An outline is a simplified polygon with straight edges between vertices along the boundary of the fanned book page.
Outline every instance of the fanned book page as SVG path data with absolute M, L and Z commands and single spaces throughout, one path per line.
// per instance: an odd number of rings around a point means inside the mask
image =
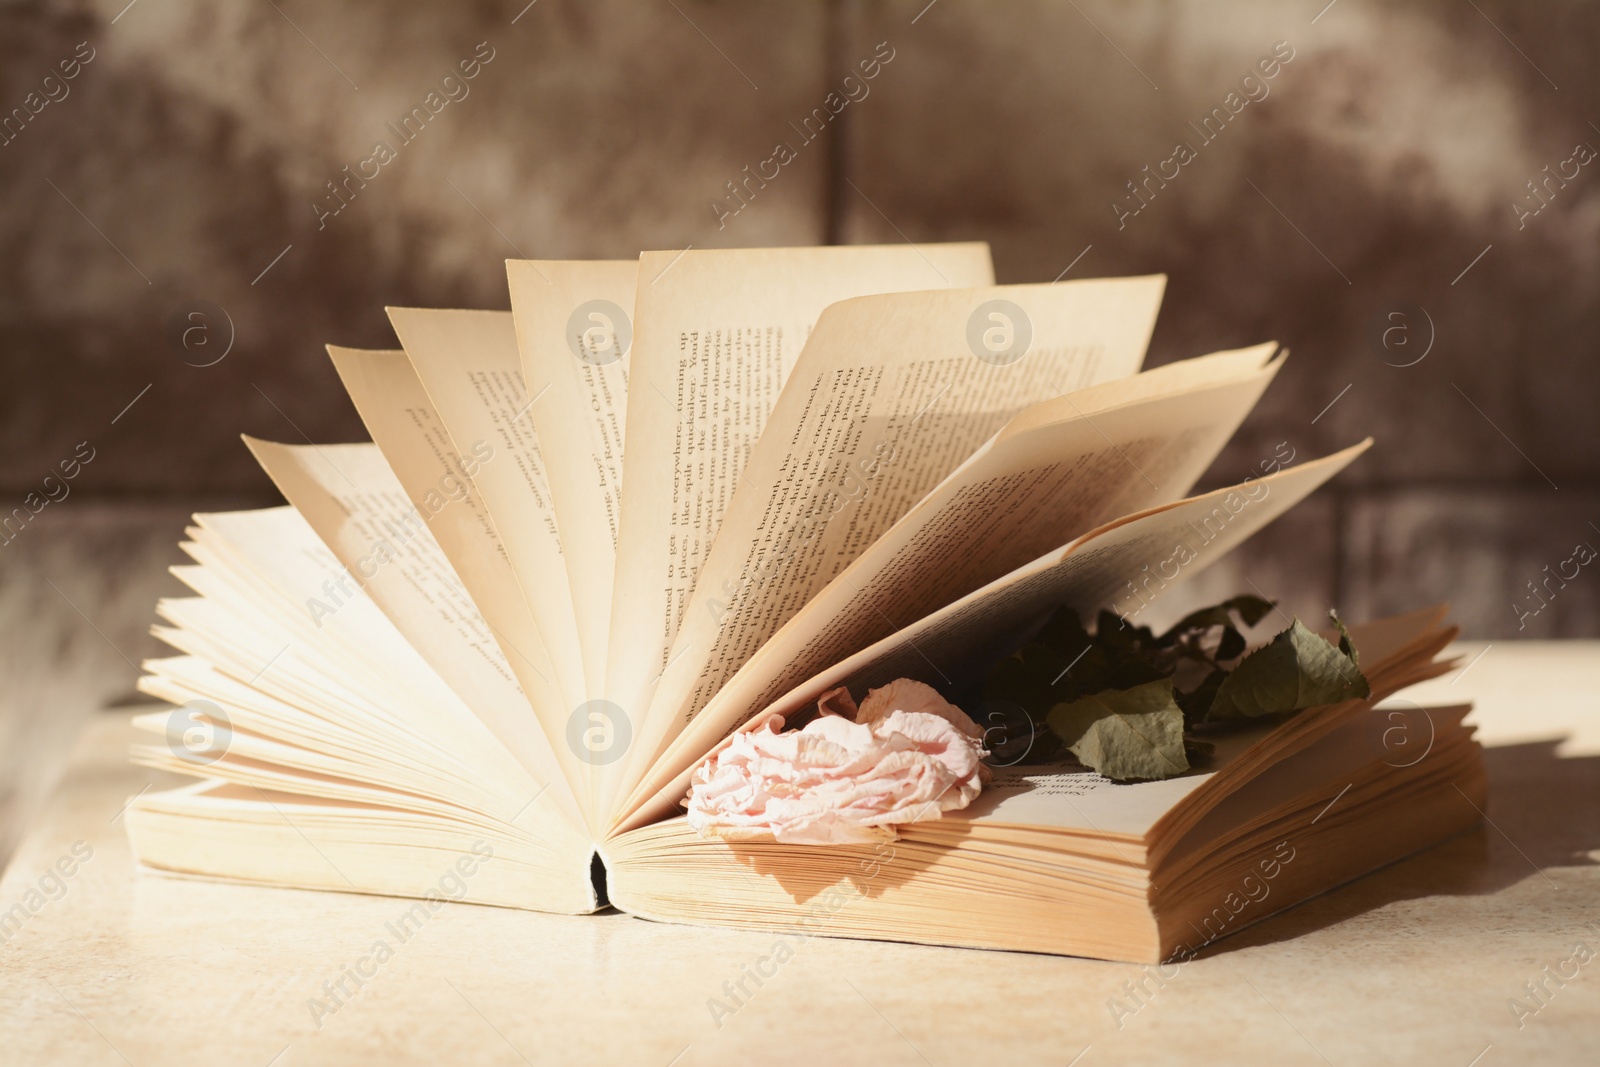
M 249 444 L 274 483 L 405 638 L 477 715 L 502 721 L 523 712 L 527 705 L 503 652 L 432 533 L 378 449 L 372 445 L 295 446 L 250 439 Z M 342 610 L 345 600 L 341 590 L 308 601 L 308 613 L 316 623 Z
M 855 296 L 896 291 L 979 286 L 993 282 L 987 245 L 943 245 L 653 252 L 640 257 L 627 409 L 625 474 L 604 696 L 635 731 L 664 668 L 693 587 L 728 505 L 744 477 L 744 467 L 816 321 L 829 304 Z
M 542 455 L 562 543 L 588 694 L 603 693 L 620 520 L 628 375 L 633 335 L 633 302 L 638 273 L 637 261 L 509 261 L 506 266 L 523 377 L 541 439 L 562 443 Z
M 904 676 L 947 687 L 976 651 L 991 646 L 993 635 L 1016 632 L 1058 605 L 1088 611 L 1123 600 L 1133 618 L 1148 604 L 1203 570 L 1341 470 L 1367 447 L 1366 442 L 1337 454 L 1259 479 L 1108 522 L 904 626 L 880 617 L 876 629 L 890 633 L 833 662 L 769 703 L 730 700 L 731 688 L 720 693 L 653 767 L 620 816 L 621 828 L 634 828 L 671 813 L 687 790 L 690 769 L 733 730 L 762 722 L 761 712 L 794 713 L 840 684 L 862 692 Z M 1148 584 L 1151 568 L 1159 568 L 1153 584 Z M 804 667 L 789 672 L 804 677 Z
M 535 399 L 525 390 L 514 323 L 508 313 L 423 309 L 389 308 L 390 319 L 415 372 L 460 453 L 482 458 L 469 475 L 498 527 L 511 531 L 500 539 L 549 655 L 555 682 L 568 705 L 580 701 L 585 690 L 580 647 L 574 629 L 573 603 L 535 421 Z
M 560 782 L 545 743 L 520 751 L 516 735 L 497 734 L 486 707 L 470 706 L 417 651 L 416 636 L 404 633 L 294 507 L 201 515 L 183 547 L 198 565 L 174 570 L 198 595 L 161 601 L 157 611 L 169 625 L 155 631 L 184 656 L 147 662 L 141 689 L 204 716 L 227 741 L 198 755 L 180 743 L 157 750 L 167 768 L 277 789 L 292 781 L 293 789 L 321 797 L 345 797 L 352 788 L 400 791 L 391 800 L 405 806 L 413 793 L 446 798 L 465 809 L 504 820 L 544 839 L 572 840 L 581 826 L 573 796 Z M 353 768 L 341 774 L 299 778 L 292 762 L 236 764 L 235 727 Z
M 645 714 L 644 742 L 633 755 L 633 783 L 671 739 L 763 645 L 910 511 L 1014 415 L 1028 406 L 1138 372 L 1158 310 L 1165 279 L 1152 277 L 870 296 L 834 304 L 822 315 L 753 453 L 698 575 L 664 670 Z M 975 309 L 996 306 L 1027 325 L 1034 360 L 994 358 L 968 336 Z M 966 551 L 951 538 L 945 542 L 953 554 Z M 917 578 L 924 583 L 938 571 L 931 567 Z
M 527 707 L 510 700 L 495 726 L 524 765 L 546 767 L 552 759 L 560 764 L 569 788 L 576 794 L 585 782 L 581 767 L 562 749 L 552 750 L 549 740 L 561 726 L 564 698 L 540 630 L 520 589 L 504 545 L 472 478 L 482 465 L 496 460 L 495 446 L 480 437 L 464 453 L 458 449 L 404 352 L 355 350 L 330 346 L 329 353 L 365 425 L 501 650 L 506 665 L 522 689 Z
M 462 900 L 582 914 L 610 904 L 656 919 L 762 928 L 804 921 L 823 933 L 1150 960 L 1183 951 L 1191 928 L 1217 936 L 1241 925 L 1212 902 L 1247 873 L 1273 880 L 1276 909 L 1470 826 L 1484 798 L 1481 757 L 1460 709 L 1438 709 L 1430 758 L 1400 767 L 1385 758 L 1380 698 L 1440 672 L 1452 631 L 1433 610 L 1354 628 L 1368 690 L 1327 689 L 1308 707 L 1231 732 L 1162 779 L 1129 786 L 1072 763 L 979 770 L 976 736 L 960 803 L 921 805 L 912 821 L 863 831 L 892 850 L 756 834 L 702 837 L 681 814 L 696 769 L 829 707 L 858 731 L 878 728 L 864 705 L 903 684 L 938 697 L 1037 635 L 1060 607 L 1131 621 L 1341 471 L 1368 443 L 1197 496 L 1187 495 L 1278 374 L 1286 355 L 1272 342 L 1141 369 L 1166 281 L 1160 276 L 996 286 L 985 244 L 648 252 L 636 260 L 507 262 L 510 312 L 389 308 L 399 349 L 328 349 L 373 442 L 329 445 L 246 442 L 291 506 L 195 517 L 177 575 L 194 595 L 162 600 L 155 632 L 176 654 L 147 662 L 141 690 L 175 707 L 138 716 L 137 762 L 202 780 L 133 799 L 126 820 L 140 861 L 170 874 L 427 898 L 445 868 L 477 870 Z M 1330 787 L 1346 799 L 1322 819 Z
M 755 711 L 807 676 L 956 599 L 1058 545 L 1062 529 L 1081 530 L 1187 492 L 1270 382 L 1278 365 L 1266 363 L 1275 346 L 1266 345 L 1158 369 L 1127 382 L 1112 382 L 1056 397 L 1025 409 L 885 528 L 869 532 L 870 542 L 852 557 L 842 552 L 829 573 L 799 574 L 788 544 L 749 546 L 735 574 L 757 576 L 742 587 L 729 577 L 695 600 L 707 609 L 689 616 L 705 630 L 707 643 L 730 650 L 724 661 L 709 664 L 693 687 L 663 685 L 657 696 L 685 724 L 702 709 L 712 718 Z M 787 619 L 771 605 L 790 575 L 806 585 Z M 836 536 L 851 537 L 862 514 L 852 509 Z M 862 510 L 872 501 L 870 484 L 862 493 Z M 1196 369 L 1207 384 L 1195 385 Z

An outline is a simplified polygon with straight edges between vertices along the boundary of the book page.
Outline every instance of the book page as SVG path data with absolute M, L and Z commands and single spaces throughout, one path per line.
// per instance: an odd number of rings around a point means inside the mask
M 1267 362 L 1276 346 L 1271 343 L 1165 366 L 1126 381 L 1111 382 L 1033 406 L 1015 418 L 813 596 L 774 635 L 772 628 L 724 642 L 743 662 L 708 672 L 675 710 L 684 719 L 699 709 L 742 720 L 809 676 L 1102 523 L 1183 496 L 1214 459 L 1278 371 L 1282 361 Z M 758 599 L 745 609 L 760 620 L 767 608 Z
M 1206 770 L 1157 781 L 1118 783 L 1075 763 L 1027 765 L 996 768 L 992 780 L 968 809 L 946 813 L 944 818 L 966 822 L 1014 824 L 1141 839 L 1164 816 L 1207 781 L 1228 760 L 1220 749 L 1213 757 Z M 1236 739 L 1231 736 L 1217 739 L 1229 743 Z
M 773 634 L 1018 412 L 1029 405 L 1138 372 L 1158 312 L 1165 278 L 1152 277 L 901 293 L 856 298 L 827 307 L 810 337 L 753 452 L 700 574 L 647 717 L 648 730 L 631 766 L 637 778 L 660 749 Z M 997 361 L 969 338 L 969 323 L 987 325 L 993 308 L 1005 308 L 1004 321 L 1027 333 L 1028 344 L 1011 358 Z M 1018 558 L 1019 563 L 1067 539 L 1058 534 L 1055 541 Z
M 599 697 L 603 690 L 621 502 L 626 401 L 637 261 L 508 261 L 506 267 L 526 393 L 537 400 L 536 412 L 543 457 L 569 581 L 588 694 Z
M 575 799 L 547 744 L 521 748 L 529 713 L 525 704 L 501 721 L 469 707 L 409 641 L 293 506 L 260 510 L 196 515 L 183 549 L 201 565 L 173 569 L 201 597 L 163 601 L 157 610 L 183 631 L 162 638 L 237 680 L 244 694 L 256 693 L 306 709 L 323 726 L 366 732 L 362 751 L 409 759 L 415 770 L 429 777 L 453 779 L 498 798 L 491 809 L 527 828 L 554 814 L 574 827 L 584 826 Z M 164 675 L 169 669 L 146 660 L 145 669 Z M 213 609 L 194 617 L 195 606 Z
M 1242 766 L 1236 762 L 1268 735 L 1289 727 L 1289 723 L 1258 724 L 1231 733 L 1208 735 L 1216 750 L 1203 766 L 1178 777 L 1158 781 L 1118 783 L 1074 763 L 996 768 L 993 780 L 968 808 L 944 814 L 944 819 L 961 822 L 1045 827 L 1095 835 L 1110 834 L 1141 839 L 1149 844 L 1163 819 L 1216 775 L 1226 771 L 1236 777 Z M 1344 779 L 1390 756 L 1383 743 L 1390 722 L 1387 710 L 1358 707 L 1333 730 L 1283 759 L 1250 770 L 1188 831 L 1177 851 L 1162 854 L 1171 859 L 1208 846 L 1229 829 L 1291 801 L 1324 782 Z M 1458 728 L 1468 707 L 1429 710 L 1430 722 L 1437 718 L 1441 733 Z
M 882 292 L 989 285 L 993 278 L 986 244 L 960 244 L 647 252 L 640 257 L 627 407 L 625 479 L 609 642 L 606 697 L 635 728 L 663 667 L 696 577 L 756 441 L 814 323 L 827 305 L 856 296 Z
M 430 665 L 470 710 L 496 733 L 513 737 L 530 716 L 529 705 L 493 634 L 416 507 L 412 503 L 375 444 L 285 445 L 246 437 L 247 444 L 273 482 L 422 659 Z M 334 586 L 316 610 L 319 615 L 338 613 L 349 599 Z
M 574 913 L 593 912 L 596 904 L 586 861 L 587 843 L 574 833 L 534 836 L 514 828 L 407 810 L 403 796 L 385 804 L 270 790 L 213 780 L 142 795 L 128 809 L 129 834 L 140 864 L 188 875 L 251 883 L 424 899 L 420 906 L 396 901 L 398 920 L 378 934 L 386 951 L 392 951 L 420 931 L 416 917 L 438 907 L 447 889 L 449 899 L 480 904 Z M 140 907 L 173 912 L 192 906 L 196 887 L 167 879 L 143 879 L 140 885 Z M 251 901 L 241 895 L 235 908 L 271 907 L 276 898 Z M 391 957 L 382 953 L 372 956 L 374 968 Z
M 329 346 L 328 350 L 349 395 L 397 479 L 428 526 L 497 641 L 532 710 L 506 725 L 514 731 L 516 750 L 553 747 L 550 738 L 562 738 L 570 708 L 565 706 L 544 642 L 521 591 L 502 541 L 472 480 L 481 467 L 498 459 L 494 445 L 479 437 L 459 452 L 404 351 L 367 351 Z M 553 753 L 575 793 L 585 778 L 582 765 L 560 744 Z
M 536 428 L 544 398 L 529 397 L 524 387 L 514 325 L 509 312 L 389 308 L 390 319 L 425 390 L 459 451 L 467 452 L 481 441 L 493 450 L 494 460 L 477 465 L 472 479 L 500 536 L 511 567 L 546 648 L 564 709 L 569 713 L 586 699 L 581 651 L 576 632 L 572 598 Z
M 467 728 L 482 721 L 420 655 L 294 507 L 199 515 L 184 549 L 200 565 L 175 568 L 174 573 L 200 596 L 199 602 L 209 608 L 204 625 L 191 628 L 206 650 L 185 649 L 250 689 L 280 700 L 315 695 L 318 713 L 332 721 L 353 723 L 370 716 L 383 728 L 378 748 L 419 735 L 448 750 L 475 731 Z M 187 631 L 190 620 L 168 613 L 164 599 L 157 611 Z M 294 684 L 311 678 L 313 688 L 307 692 Z M 219 612 L 238 620 L 218 623 Z
M 1370 447 L 1371 438 L 1340 452 L 1265 476 L 1113 521 L 1045 555 L 840 662 L 770 705 L 773 710 L 803 706 L 813 688 L 818 695 L 837 684 L 875 686 L 898 677 L 942 680 L 934 664 L 959 671 L 965 649 L 973 647 L 980 635 L 1069 606 L 1083 613 L 1108 608 L 1133 624 L 1171 589 L 1205 569 L 1323 484 Z
M 671 745 L 623 810 L 632 812 L 613 824 L 630 829 L 671 813 L 687 789 L 688 772 L 732 730 L 764 720 L 768 712 L 793 713 L 835 686 L 847 685 L 855 694 L 905 676 L 944 688 L 992 634 L 1013 632 L 1065 605 L 1089 613 L 1106 606 L 1132 621 L 1173 587 L 1203 570 L 1335 475 L 1371 445 L 1370 438 L 1341 452 L 1260 478 L 1112 521 L 914 622 L 813 676 L 755 714 L 731 705 L 706 709 Z
M 1334 791 L 1376 763 L 1398 770 L 1412 765 L 1410 757 L 1392 750 L 1387 742 L 1397 728 L 1393 711 L 1378 707 L 1358 707 L 1315 738 L 1252 768 L 1247 761 L 1237 761 L 1227 770 L 1238 780 L 1230 783 L 1225 793 L 1205 806 L 1205 798 L 1197 798 L 1207 810 L 1192 819 L 1171 842 L 1167 840 L 1172 822 L 1155 821 L 1144 832 L 1150 840 L 1163 839 L 1152 857 L 1169 870 L 1172 862 L 1204 853 L 1223 833 L 1328 781 Z M 1471 705 L 1432 707 L 1418 714 L 1418 724 L 1425 718 L 1430 734 L 1429 755 L 1452 741 Z M 1246 740 L 1258 740 L 1268 731 L 1248 730 Z M 1219 739 L 1237 745 L 1236 735 L 1223 735 Z M 993 816 L 1017 822 L 1013 817 L 996 810 Z M 1287 722 L 1275 728 L 1281 731 L 1289 726 Z M 1212 770 L 1224 770 L 1220 763 Z

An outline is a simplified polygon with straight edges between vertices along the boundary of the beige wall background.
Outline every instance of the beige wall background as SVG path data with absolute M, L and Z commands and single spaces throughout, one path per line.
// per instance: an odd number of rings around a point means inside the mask
M 64 461 L 92 454 L 60 498 L 0 546 L 0 857 L 84 714 L 129 693 L 139 659 L 160 649 L 145 633 L 189 512 L 277 502 L 237 435 L 324 442 L 365 437 L 321 346 L 391 346 L 385 304 L 506 307 L 503 258 L 631 256 L 641 248 L 988 239 L 1002 282 L 1165 271 L 1171 276 L 1151 363 L 1276 337 L 1294 350 L 1287 369 L 1214 472 L 1214 482 L 1241 476 L 1285 442 L 1308 457 L 1374 434 L 1379 446 L 1356 468 L 1202 581 L 1220 595 L 1252 583 L 1306 617 L 1335 606 L 1355 618 L 1448 598 L 1469 636 L 1600 635 L 1600 566 L 1584 568 L 1535 613 L 1527 585 L 1600 538 L 1599 163 L 1576 163 L 1577 145 L 1600 147 L 1594 3 L 1146 2 L 977 3 L 966 0 L 760 4 L 675 1 L 410 4 L 108 0 L 0 5 L 0 257 L 0 512 L 11 512 Z M 476 77 L 334 215 L 327 194 L 458 62 L 491 55 Z M 796 156 L 733 213 L 728 188 L 782 143 Z M 850 100 L 813 141 L 795 130 L 836 91 Z M 1183 141 L 1195 156 L 1133 200 L 1127 185 L 1163 168 Z M 1242 83 L 1274 49 L 1283 60 L 1270 81 Z M 1194 130 L 1217 107 L 1228 121 L 1210 142 Z M 185 347 L 174 334 L 196 323 L 212 348 Z M 876 78 L 844 82 L 876 55 Z

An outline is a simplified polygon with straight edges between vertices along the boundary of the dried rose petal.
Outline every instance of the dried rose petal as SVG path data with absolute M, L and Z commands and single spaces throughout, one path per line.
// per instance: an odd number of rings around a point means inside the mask
M 858 706 L 846 687 L 838 687 L 823 694 L 817 701 L 818 712 L 823 715 L 839 715 L 856 722 L 858 716 Z
M 699 834 L 732 840 L 775 839 L 783 843 L 834 844 L 894 839 L 896 825 L 939 817 L 944 811 L 962 808 L 978 795 L 988 775 L 979 727 L 924 683 L 902 679 L 868 693 L 854 721 L 841 713 L 854 705 L 847 692 L 833 690 L 819 701 L 820 716 L 800 730 L 782 732 L 783 716 L 773 715 L 756 728 L 738 733 L 694 772 L 687 804 L 689 822 Z

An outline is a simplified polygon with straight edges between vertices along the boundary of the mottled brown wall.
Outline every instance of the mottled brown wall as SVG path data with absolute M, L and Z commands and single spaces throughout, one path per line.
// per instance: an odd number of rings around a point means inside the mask
M 1595 58 L 1600 12 L 1592 3 L 1149 2 L 736 4 L 695 2 L 418 4 L 109 0 L 0 5 L 0 109 L 18 107 L 85 40 L 95 55 L 0 151 L 0 493 L 9 511 L 84 440 L 95 453 L 61 500 L 0 549 L 0 619 L 4 624 L 0 781 L 27 795 L 32 753 L 84 708 L 128 689 L 137 659 L 158 649 L 143 633 L 187 512 L 274 499 L 236 435 L 329 441 L 363 436 L 321 345 L 390 345 L 384 304 L 506 306 L 502 258 L 628 256 L 641 248 L 977 238 L 991 241 L 1002 281 L 1164 271 L 1171 279 L 1151 358 L 1158 362 L 1275 336 L 1294 357 L 1216 473 L 1240 476 L 1286 439 L 1305 457 L 1374 434 L 1379 448 L 1333 487 L 1203 581 L 1208 592 L 1254 583 L 1304 614 L 1338 604 L 1354 617 L 1450 598 L 1469 635 L 1515 636 L 1524 584 L 1600 537 L 1599 163 L 1586 166 L 1521 227 L 1514 207 L 1529 181 L 1600 138 Z M 320 223 L 312 203 L 481 41 L 495 58 L 342 212 Z M 720 219 L 710 205 L 744 166 L 763 161 L 859 62 L 887 49 L 894 55 L 840 117 L 737 214 Z M 1583 570 L 1520 632 L 1540 636 L 1600 634 L 1600 566 Z M 1210 144 L 1190 130 L 1280 41 L 1294 56 Z M 224 311 L 209 336 L 232 349 L 212 367 L 174 342 L 170 323 L 205 300 Z M 1134 216 L 1111 206 L 1184 140 L 1195 157 Z

